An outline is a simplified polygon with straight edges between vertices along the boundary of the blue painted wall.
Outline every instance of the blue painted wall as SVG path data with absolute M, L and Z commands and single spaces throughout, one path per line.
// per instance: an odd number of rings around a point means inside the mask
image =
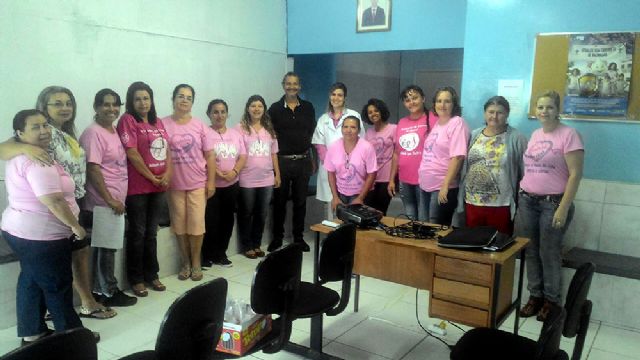
M 499 79 L 521 79 L 525 80 L 526 110 L 530 92 L 535 46 L 534 41 L 536 34 L 548 32 L 589 32 L 640 31 L 640 22 L 637 15 L 640 11 L 640 2 L 636 0 L 619 0 L 609 3 L 598 0 L 563 1 L 545 0 L 530 1 L 526 0 L 468 0 L 467 5 L 467 15 L 465 29 L 462 99 L 466 118 L 473 128 L 482 125 L 482 105 L 485 100 L 496 93 Z M 586 154 L 584 177 L 594 179 L 640 183 L 640 158 L 637 154 L 640 135 L 640 124 L 566 121 L 568 125 L 577 128 L 585 140 Z M 525 114 L 509 118 L 511 123 L 528 134 L 538 127 L 537 121 L 527 119 Z
M 385 51 L 392 50 L 407 50 L 453 48 L 462 48 L 464 44 L 464 29 L 466 0 L 392 0 L 391 30 L 387 32 L 356 33 L 356 1 L 350 0 L 289 0 L 287 4 L 288 38 L 288 54 L 297 54 Z

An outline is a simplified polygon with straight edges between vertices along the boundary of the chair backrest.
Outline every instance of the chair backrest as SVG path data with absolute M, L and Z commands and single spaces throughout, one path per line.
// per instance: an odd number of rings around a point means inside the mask
M 270 253 L 257 265 L 254 275 L 251 292 L 251 304 L 253 311 L 259 314 L 276 314 L 281 315 L 288 312 L 290 314 L 292 309 L 290 305 L 294 302 L 298 295 L 300 283 L 302 260 L 302 249 L 296 244 L 292 244 Z
M 322 243 L 319 256 L 318 275 L 321 284 L 332 281 L 339 281 L 344 280 L 346 271 L 350 274 L 352 270 L 356 237 L 356 225 L 351 223 L 345 223 L 340 226 L 330 233 L 328 235 Z
M 224 314 L 226 303 L 227 281 L 221 277 L 192 288 L 177 298 L 169 308 L 161 325 L 155 347 L 157 359 L 209 359 L 215 352 L 215 347 L 221 335 L 224 319 Z
M 567 318 L 565 322 L 563 333 L 564 337 L 574 337 L 580 329 L 582 323 L 581 319 L 583 312 L 583 307 L 587 299 L 595 269 L 595 265 L 589 262 L 582 265 L 577 269 L 573 277 L 568 290 L 565 303 L 565 309 L 567 313 Z
M 535 359 L 554 359 L 560 352 L 560 343 L 562 335 L 563 325 L 566 318 L 566 312 L 564 308 L 560 307 L 557 307 L 551 310 L 544 323 L 537 343 L 537 347 Z
M 34 359 L 45 360 L 56 360 L 60 359 L 77 360 L 98 360 L 96 343 L 93 335 L 91 331 L 85 328 L 76 328 L 60 332 L 57 332 L 31 344 L 24 346 L 6 354 L 0 358 L 3 360 L 30 360 Z

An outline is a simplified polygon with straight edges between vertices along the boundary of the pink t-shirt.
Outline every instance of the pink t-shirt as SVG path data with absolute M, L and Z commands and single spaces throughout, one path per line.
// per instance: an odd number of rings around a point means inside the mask
M 74 194 L 75 184 L 73 180 L 57 162 L 50 166 L 41 166 L 34 163 L 22 154 L 6 162 L 5 173 L 5 183 L 8 196 L 8 207 L 3 211 L 1 228 L 14 236 L 30 240 L 58 240 L 67 238 L 72 235 L 71 229 L 63 223 L 42 203 L 38 200 L 39 196 L 57 193 L 62 193 L 72 212 L 77 218 L 79 211 Z
M 153 174 L 160 175 L 166 171 L 166 164 L 168 145 L 168 134 L 159 118 L 154 125 L 142 122 L 137 122 L 132 115 L 126 113 L 121 116 L 117 126 L 117 130 L 121 141 L 125 149 L 136 148 L 140 154 L 144 162 Z M 158 187 L 141 175 L 134 167 L 129 160 L 127 161 L 128 177 L 128 195 L 134 195 L 158 192 L 164 191 L 164 188 Z
M 325 169 L 329 172 L 334 172 L 336 176 L 336 185 L 339 193 L 346 196 L 359 195 L 366 180 L 367 175 L 377 171 L 376 151 L 370 143 L 360 138 L 351 153 L 347 156 L 344 146 L 343 139 L 339 139 L 330 145 L 326 154 L 324 165 Z
M 529 193 L 541 195 L 561 194 L 564 193 L 569 174 L 568 167 L 565 160 L 564 155 L 570 152 L 578 150 L 585 150 L 580 136 L 576 130 L 561 123 L 556 129 L 546 134 L 541 128 L 534 131 L 528 143 L 527 149 L 523 156 L 525 171 L 520 187 L 525 191 Z
M 265 187 L 274 185 L 274 168 L 271 154 L 278 154 L 278 144 L 276 139 L 272 137 L 263 127 L 257 134 L 252 128 L 250 133 L 245 132 L 239 123 L 236 129 L 241 133 L 247 154 L 247 160 L 245 165 L 241 171 L 239 177 L 239 183 L 240 187 L 251 188 Z
M 223 171 L 231 171 L 236 164 L 240 155 L 246 155 L 246 151 L 242 135 L 236 129 L 228 128 L 225 133 L 221 134 L 209 127 L 210 135 L 213 140 L 215 155 L 216 153 L 216 165 L 218 170 Z M 220 177 L 216 177 L 216 187 L 223 188 L 234 184 L 239 181 L 237 175 L 234 180 L 230 182 Z
M 425 191 L 431 192 L 440 190 L 442 184 L 446 176 L 451 157 L 466 156 L 470 132 L 466 123 L 460 116 L 455 116 L 443 125 L 436 124 L 425 141 L 422 158 L 418 172 L 419 172 L 420 188 Z M 458 177 L 449 183 L 449 188 L 458 188 Z
M 126 153 L 118 135 L 115 131 L 112 133 L 95 123 L 87 127 L 78 140 L 86 153 L 87 163 L 91 163 L 99 165 L 107 190 L 114 199 L 124 203 L 127 193 L 128 180 L 127 173 L 127 160 Z M 105 201 L 94 186 L 91 181 L 87 181 L 86 185 L 87 193 L 84 198 L 83 209 L 90 211 L 96 206 L 107 206 Z
M 171 158 L 173 169 L 170 188 L 174 190 L 191 190 L 205 188 L 208 176 L 206 159 L 203 153 L 213 150 L 213 144 L 212 137 L 208 136 L 209 132 L 208 128 L 198 117 L 192 117 L 190 121 L 185 124 L 178 124 L 169 116 L 161 120 L 166 130 L 169 137 L 169 144 L 171 151 Z
M 376 182 L 389 182 L 392 156 L 394 151 L 396 128 L 396 124 L 387 124 L 380 132 L 376 132 L 373 126 L 366 131 L 365 138 L 375 149 L 377 162 L 377 169 Z
M 400 119 L 396 128 L 396 132 L 394 140 L 396 145 L 396 151 L 398 151 L 398 173 L 400 182 L 416 185 L 419 183 L 418 168 L 422 158 L 423 145 L 427 135 L 427 114 L 416 120 L 411 120 L 408 116 Z M 433 129 L 438 118 L 435 114 L 429 112 L 429 129 Z

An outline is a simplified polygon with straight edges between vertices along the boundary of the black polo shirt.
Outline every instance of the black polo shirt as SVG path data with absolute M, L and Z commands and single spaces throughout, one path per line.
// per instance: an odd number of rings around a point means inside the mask
M 277 136 L 279 155 L 292 155 L 305 154 L 311 146 L 311 139 L 316 126 L 315 111 L 313 105 L 309 102 L 298 97 L 299 105 L 293 110 L 286 106 L 285 95 L 279 101 L 272 104 L 268 110 L 270 116 Z

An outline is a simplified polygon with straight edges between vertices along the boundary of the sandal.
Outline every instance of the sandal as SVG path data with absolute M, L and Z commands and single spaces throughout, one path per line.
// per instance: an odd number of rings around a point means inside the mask
M 198 281 L 202 280 L 203 276 L 202 270 L 199 267 L 198 269 L 194 268 L 193 268 L 191 272 L 191 280 L 194 281 Z
M 254 250 L 249 250 L 244 253 L 245 257 L 246 257 L 250 259 L 256 259 L 257 257 L 257 255 Z
M 81 306 L 79 311 L 78 316 L 82 318 L 103 319 L 108 319 L 113 317 L 117 315 L 115 311 L 108 307 L 97 308 L 93 310 L 88 309 L 83 306 Z
M 263 251 L 259 248 L 255 248 L 257 249 L 254 249 L 255 254 L 259 257 L 264 257 L 266 255 L 264 251 Z
M 146 297 L 148 294 L 148 292 L 145 287 L 143 283 L 140 283 L 133 285 L 132 288 L 131 287 L 133 294 L 139 297 Z
M 178 275 L 178 279 L 183 281 L 188 279 L 191 275 L 191 271 L 190 267 L 186 266 L 183 266 Z
M 150 284 L 153 290 L 155 291 L 159 291 L 159 292 L 167 290 L 165 285 L 161 283 L 159 279 L 154 279 L 156 280 L 152 280 Z

